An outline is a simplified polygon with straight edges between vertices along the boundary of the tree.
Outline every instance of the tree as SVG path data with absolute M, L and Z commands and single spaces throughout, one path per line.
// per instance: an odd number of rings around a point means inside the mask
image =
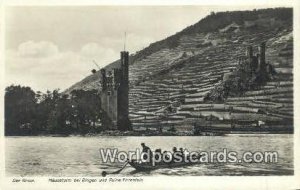
M 52 92 L 48 90 L 45 94 L 40 93 L 42 92 L 37 91 L 36 95 L 38 104 L 36 108 L 36 114 L 35 125 L 39 126 L 41 130 L 41 133 L 45 133 L 49 132 L 49 118 L 50 114 L 55 108 L 55 106 L 60 98 L 59 88 L 52 91 Z
M 27 135 L 50 134 L 61 134 L 65 135 L 73 133 L 79 133 L 83 134 L 90 133 L 96 133 L 104 129 L 95 124 L 100 120 L 103 125 L 101 126 L 108 126 L 111 121 L 107 115 L 101 109 L 101 105 L 100 96 L 96 90 L 87 91 L 81 90 L 72 91 L 71 96 L 63 93 L 60 93 L 58 89 L 52 91 L 48 91 L 44 94 L 39 91 L 35 92 L 28 87 L 15 86 L 13 85 L 6 88 L 5 97 L 5 135 Z
M 86 91 L 82 90 L 75 90 L 71 92 L 71 97 L 73 112 L 74 114 L 73 121 L 75 124 L 75 126 L 80 133 L 84 133 L 93 132 L 101 130 L 101 129 L 96 128 L 95 122 L 96 123 L 100 118 L 102 123 L 104 121 L 101 117 L 103 113 L 101 111 L 101 103 L 100 97 L 97 91 L 95 90 Z
M 29 87 L 24 87 L 11 85 L 5 89 L 5 135 L 26 135 L 39 132 L 39 128 L 34 125 L 34 119 L 36 116 L 36 111 L 37 101 L 35 92 Z
M 71 127 L 71 123 L 72 109 L 70 101 L 68 98 L 68 95 L 63 94 L 62 96 L 61 94 L 59 98 L 56 103 L 55 101 L 54 109 L 50 112 L 48 120 L 48 127 L 49 133 L 54 134 L 64 134 L 64 135 L 73 133 L 72 132 Z

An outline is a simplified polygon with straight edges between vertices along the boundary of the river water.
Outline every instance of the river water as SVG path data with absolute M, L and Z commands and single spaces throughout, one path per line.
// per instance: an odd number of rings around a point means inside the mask
M 218 136 L 195 136 L 191 137 L 187 136 L 159 137 L 160 136 L 146 137 L 118 137 L 114 136 L 108 137 L 13 137 L 6 137 L 5 142 L 6 176 L 62 176 L 75 177 L 79 176 L 100 177 L 102 171 L 114 171 L 121 167 L 124 163 L 103 163 L 100 157 L 99 148 L 118 148 L 119 151 L 124 151 L 135 150 L 143 142 L 153 149 L 160 148 L 163 150 L 171 150 L 173 146 L 186 148 L 191 151 L 222 151 L 225 147 L 229 151 L 235 151 L 241 155 L 245 151 L 249 151 L 253 152 L 260 151 L 278 151 L 278 163 L 205 163 L 184 167 L 168 169 L 160 169 L 149 172 L 138 172 L 128 165 L 118 176 L 151 176 L 164 175 L 195 176 L 212 175 L 216 176 L 225 175 L 293 175 L 293 135 L 285 134 L 264 134 L 262 135 L 240 135 Z

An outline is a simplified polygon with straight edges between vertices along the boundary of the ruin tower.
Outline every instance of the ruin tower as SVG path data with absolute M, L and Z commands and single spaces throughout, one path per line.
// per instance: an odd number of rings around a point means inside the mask
M 253 55 L 253 49 L 251 45 L 247 47 L 246 52 L 246 60 L 249 65 L 250 69 L 253 70 L 253 60 L 254 62 Z
M 264 42 L 260 44 L 259 49 L 260 57 L 260 61 L 264 66 L 265 64 L 265 58 L 266 44 L 265 42 Z
M 265 52 L 266 50 L 266 43 L 264 42 L 262 43 L 261 43 L 258 49 L 259 49 L 259 56 L 258 61 L 257 72 L 265 72 L 266 68 Z
M 249 46 L 247 47 L 246 56 L 249 60 L 250 62 L 253 56 L 253 50 L 252 46 Z

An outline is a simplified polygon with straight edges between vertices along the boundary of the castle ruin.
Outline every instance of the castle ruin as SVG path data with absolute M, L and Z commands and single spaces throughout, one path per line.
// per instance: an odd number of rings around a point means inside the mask
M 258 48 L 258 52 L 260 52 L 255 54 L 257 55 L 253 55 L 253 47 L 251 46 L 248 47 L 246 52 L 246 56 L 248 60 L 247 60 L 250 65 L 251 71 L 252 72 L 254 73 L 265 72 L 266 68 L 266 61 L 265 56 L 266 44 L 264 41 L 263 44 L 262 42 Z
M 259 77 L 260 80 L 266 80 L 266 78 L 272 78 L 273 75 L 275 71 L 271 64 L 269 64 L 266 60 L 266 42 L 262 42 L 259 46 L 258 49 L 258 53 L 255 54 L 257 55 L 254 55 L 252 46 L 248 46 L 246 53 L 246 62 L 249 64 L 252 75 L 254 75 L 254 74 Z

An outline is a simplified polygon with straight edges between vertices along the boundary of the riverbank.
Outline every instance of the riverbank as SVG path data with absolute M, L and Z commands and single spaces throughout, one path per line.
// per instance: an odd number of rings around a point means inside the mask
M 275 130 L 271 131 L 259 130 L 233 130 L 227 131 L 217 130 L 203 131 L 197 133 L 197 134 L 190 132 L 192 131 L 169 132 L 147 131 L 126 131 L 110 130 L 108 131 L 103 131 L 99 133 L 76 134 L 39 134 L 31 135 L 33 134 L 15 135 L 8 135 L 11 136 L 35 136 L 56 137 L 65 137 L 80 136 L 84 137 L 105 136 L 224 136 L 232 134 L 258 134 L 256 135 L 263 134 L 293 134 L 293 130 L 279 130 L 275 131 Z

